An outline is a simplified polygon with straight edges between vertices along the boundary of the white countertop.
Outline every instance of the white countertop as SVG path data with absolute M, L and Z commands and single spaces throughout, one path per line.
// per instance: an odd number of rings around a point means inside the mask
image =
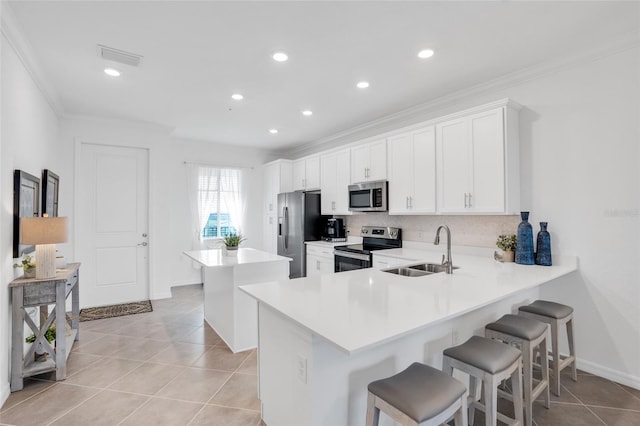
M 241 286 L 240 289 L 299 324 L 349 353 L 353 353 L 381 344 L 485 306 L 514 294 L 534 287 L 577 270 L 577 258 L 570 256 L 554 256 L 554 266 L 548 267 L 534 265 L 528 266 L 511 263 L 500 263 L 487 256 L 458 255 L 453 253 L 454 265 L 460 267 L 450 275 L 441 273 L 420 277 L 404 277 L 372 268 L 291 280 Z M 418 251 L 403 249 L 391 249 L 387 253 L 424 260 L 440 261 L 441 252 Z
M 281 261 L 291 261 L 292 259 L 255 249 L 251 248 L 239 248 L 236 256 L 225 256 L 224 249 L 218 249 L 188 251 L 182 252 L 187 256 L 196 262 L 206 267 L 223 267 L 259 263 Z

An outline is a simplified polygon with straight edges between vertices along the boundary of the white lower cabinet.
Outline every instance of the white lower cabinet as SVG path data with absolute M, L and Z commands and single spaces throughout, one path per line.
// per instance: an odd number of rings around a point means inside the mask
M 321 247 L 310 244 L 306 244 L 307 277 L 334 273 L 334 262 L 333 247 Z

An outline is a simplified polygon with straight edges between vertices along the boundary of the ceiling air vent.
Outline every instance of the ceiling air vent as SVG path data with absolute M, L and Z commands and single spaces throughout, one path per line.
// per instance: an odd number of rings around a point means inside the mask
M 113 61 L 124 64 L 132 66 L 138 66 L 142 58 L 142 55 L 140 55 L 112 48 L 107 46 L 101 45 L 97 45 L 98 51 L 98 56 L 103 59 Z

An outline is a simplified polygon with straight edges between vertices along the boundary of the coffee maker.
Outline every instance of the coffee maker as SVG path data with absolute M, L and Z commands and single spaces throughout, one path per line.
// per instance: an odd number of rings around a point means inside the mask
M 323 241 L 334 242 L 347 242 L 346 231 L 343 219 L 339 218 L 331 218 L 326 220 L 327 221 L 322 239 Z

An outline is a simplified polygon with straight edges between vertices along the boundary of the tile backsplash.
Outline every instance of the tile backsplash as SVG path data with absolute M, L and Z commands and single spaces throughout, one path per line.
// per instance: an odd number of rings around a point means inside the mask
M 345 219 L 348 235 L 359 236 L 361 225 L 398 227 L 402 229 L 402 238 L 406 241 L 433 242 L 438 225 L 447 224 L 451 230 L 453 244 L 466 246 L 496 248 L 495 243 L 498 235 L 509 233 L 515 234 L 520 220 L 519 215 L 476 215 L 470 216 L 456 215 L 410 216 L 390 215 L 386 213 L 367 213 L 348 216 L 340 216 Z

